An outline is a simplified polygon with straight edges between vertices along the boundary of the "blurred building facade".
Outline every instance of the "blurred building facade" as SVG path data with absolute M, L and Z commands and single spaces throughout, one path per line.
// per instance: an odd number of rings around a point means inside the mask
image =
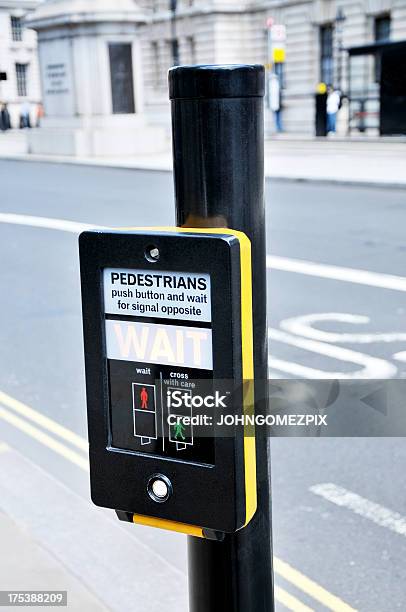
M 13 127 L 18 127 L 21 108 L 29 104 L 32 117 L 35 118 L 35 107 L 41 98 L 40 82 L 37 51 L 37 37 L 35 32 L 24 25 L 24 18 L 33 11 L 39 4 L 38 0 L 0 0 L 0 71 L 7 80 L 0 80 L 0 102 L 7 102 Z
M 154 121 L 167 123 L 168 113 L 166 71 L 175 63 L 230 63 L 251 62 L 269 65 L 272 55 L 269 45 L 269 19 L 276 25 L 285 26 L 286 38 L 282 43 L 285 59 L 278 67 L 282 79 L 283 121 L 286 131 L 297 133 L 311 133 L 314 129 L 314 93 L 319 82 L 331 84 L 345 92 L 348 85 L 348 69 L 346 48 L 367 43 L 406 39 L 406 0 L 362 0 L 356 3 L 350 0 L 247 0 L 138 0 L 138 5 L 145 11 L 146 22 L 141 28 L 144 64 L 144 77 L 146 110 Z M 372 58 L 362 60 L 354 79 L 367 83 L 372 93 L 380 88 L 375 74 L 378 67 Z
M 42 87 L 44 114 L 40 129 L 30 131 L 28 138 L 29 151 L 35 154 L 82 156 L 125 156 L 140 153 L 156 153 L 166 147 L 165 132 L 160 125 L 150 126 L 144 111 L 143 62 L 140 43 L 140 28 L 145 22 L 145 13 L 134 0 L 45 0 L 26 20 L 37 33 L 39 62 Z

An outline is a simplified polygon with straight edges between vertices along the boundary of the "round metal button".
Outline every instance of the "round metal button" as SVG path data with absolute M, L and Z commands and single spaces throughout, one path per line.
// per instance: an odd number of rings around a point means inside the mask
M 148 494 L 152 500 L 158 503 L 163 503 L 169 498 L 172 493 L 172 485 L 169 479 L 165 476 L 161 474 L 155 474 L 149 479 L 147 489 Z

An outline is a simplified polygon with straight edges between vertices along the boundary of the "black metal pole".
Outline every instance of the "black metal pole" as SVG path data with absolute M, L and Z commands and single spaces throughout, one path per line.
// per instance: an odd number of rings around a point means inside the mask
M 264 207 L 264 145 L 263 100 L 265 87 L 263 66 L 254 65 L 179 66 L 170 70 L 169 83 L 172 108 L 174 171 L 177 225 L 189 227 L 227 227 L 244 231 L 252 241 L 255 387 L 257 399 L 266 397 L 267 363 L 265 214 Z M 190 612 L 270 612 L 274 609 L 271 532 L 270 463 L 268 440 L 264 435 L 257 437 L 257 466 L 258 508 L 254 517 L 247 527 L 233 535 L 227 535 L 224 542 L 216 542 L 188 537 Z M 256 412 L 266 411 L 266 400 L 256 402 Z

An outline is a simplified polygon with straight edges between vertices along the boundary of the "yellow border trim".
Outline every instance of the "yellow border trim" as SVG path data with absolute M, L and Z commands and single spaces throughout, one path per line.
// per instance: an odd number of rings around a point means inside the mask
M 238 232 L 237 237 L 240 243 L 241 279 L 241 327 L 242 349 L 242 373 L 244 388 L 243 406 L 245 415 L 254 414 L 254 376 L 253 353 L 253 325 L 252 302 L 252 277 L 251 254 L 251 242 L 245 234 Z M 245 526 L 251 520 L 257 508 L 256 450 L 255 435 L 255 427 L 244 426 L 244 455 L 246 502 L 246 515 Z
M 165 227 L 132 227 L 114 228 L 115 230 L 138 231 L 151 231 L 191 233 L 220 234 L 235 236 L 240 244 L 241 292 L 241 327 L 242 349 L 242 375 L 244 386 L 244 392 L 243 401 L 245 414 L 252 414 L 254 409 L 254 377 L 253 354 L 253 327 L 252 304 L 252 281 L 251 242 L 245 233 L 228 228 L 209 228 Z M 245 526 L 247 525 L 257 510 L 256 449 L 254 428 L 245 426 L 244 435 L 244 455 L 246 510 Z M 172 521 L 134 514 L 133 521 L 136 523 L 166 529 L 200 537 L 204 537 L 202 528 Z
M 133 514 L 133 523 L 156 528 L 164 529 L 189 535 L 197 537 L 204 538 L 203 532 L 203 528 L 174 521 L 146 516 L 137 514 Z

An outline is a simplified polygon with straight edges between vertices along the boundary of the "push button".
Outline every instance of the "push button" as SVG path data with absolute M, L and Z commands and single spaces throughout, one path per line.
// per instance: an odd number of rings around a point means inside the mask
M 163 503 L 169 498 L 172 493 L 172 485 L 169 479 L 165 476 L 160 474 L 156 474 L 149 479 L 147 489 L 148 494 L 152 500 L 158 503 Z

